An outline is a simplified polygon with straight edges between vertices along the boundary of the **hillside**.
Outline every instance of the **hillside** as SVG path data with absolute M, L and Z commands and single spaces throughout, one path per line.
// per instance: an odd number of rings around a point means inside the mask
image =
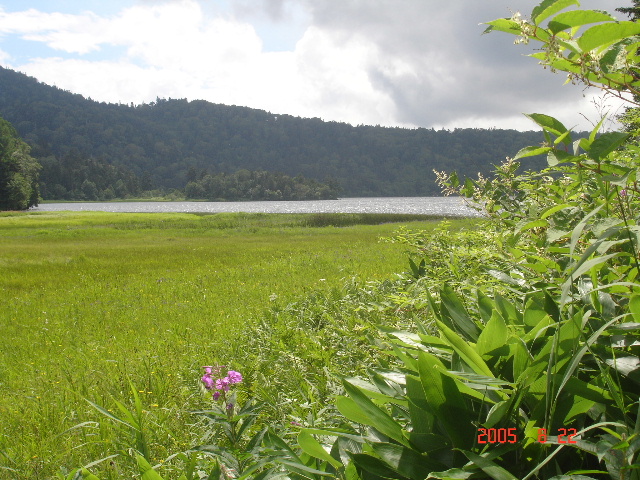
M 8 69 L 0 68 L 0 115 L 13 124 L 21 136 L 32 148 L 31 154 L 43 164 L 41 193 L 45 199 L 86 196 L 91 191 L 100 196 L 126 196 L 149 190 L 184 189 L 188 182 L 206 175 L 230 174 L 240 170 L 277 172 L 294 177 L 300 176 L 342 187 L 342 196 L 418 196 L 439 194 L 432 170 L 456 170 L 463 176 L 475 176 L 477 172 L 488 173 L 493 165 L 516 153 L 523 146 L 541 143 L 541 133 L 510 130 L 457 129 L 449 130 L 386 128 L 377 126 L 352 126 L 348 124 L 296 117 L 243 107 L 219 105 L 204 101 L 161 99 L 149 104 L 129 105 L 101 103 L 39 82 L 35 79 Z M 540 168 L 542 160 L 532 160 L 526 168 Z

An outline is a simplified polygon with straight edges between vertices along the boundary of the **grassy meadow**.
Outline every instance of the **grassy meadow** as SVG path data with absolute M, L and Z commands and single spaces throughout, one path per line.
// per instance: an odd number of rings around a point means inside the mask
M 364 215 L 188 214 L 58 213 L 0 213 L 0 340 L 0 478 L 49 478 L 131 447 L 131 431 L 98 412 L 89 401 L 113 411 L 115 401 L 130 402 L 132 384 L 141 398 L 148 428 L 148 441 L 158 461 L 192 446 L 198 431 L 188 411 L 207 404 L 198 384 L 202 365 L 225 364 L 247 373 L 247 388 L 259 384 L 260 373 L 245 342 L 266 312 L 285 308 L 289 304 L 319 292 L 339 291 L 350 277 L 380 281 L 406 269 L 407 263 L 403 245 L 378 241 L 398 228 L 397 221 L 426 230 L 439 223 L 414 217 Z M 109 460 L 100 478 L 121 478 L 124 474 L 116 459 Z

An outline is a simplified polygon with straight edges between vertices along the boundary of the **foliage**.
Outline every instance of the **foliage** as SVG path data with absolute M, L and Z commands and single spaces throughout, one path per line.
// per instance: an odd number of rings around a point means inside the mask
M 200 330 L 178 336 L 175 349 L 196 358 L 214 328 L 216 340 L 205 346 L 223 357 L 243 360 L 243 380 L 236 393 L 243 398 L 262 397 L 266 403 L 228 401 L 222 375 L 205 370 L 206 385 L 215 385 L 225 405 L 203 412 L 218 435 L 200 450 L 213 452 L 216 461 L 201 472 L 212 479 L 235 472 L 263 478 L 378 480 L 383 479 L 567 479 L 606 475 L 615 480 L 640 479 L 640 369 L 639 208 L 637 149 L 624 132 L 599 133 L 600 124 L 584 138 L 577 138 L 556 119 L 540 114 L 528 115 L 544 132 L 544 145 L 521 149 L 515 158 L 498 167 L 495 178 L 462 179 L 457 175 L 441 176 L 442 185 L 475 201 L 490 221 L 456 239 L 446 223 L 435 232 L 396 231 L 395 241 L 413 249 L 408 272 L 392 280 L 348 283 L 343 289 L 322 289 L 316 272 L 301 279 L 315 278 L 311 293 L 299 301 L 281 292 L 269 295 L 270 308 L 260 320 L 248 325 L 248 316 L 240 315 L 243 334 L 237 335 L 238 327 L 211 322 L 198 326 L 211 285 L 234 284 L 231 272 L 212 281 L 205 276 L 189 283 L 191 297 L 163 296 L 165 312 L 182 312 L 187 302 L 201 303 L 188 328 Z M 609 68 L 604 60 L 590 70 L 595 53 L 572 58 L 573 50 L 589 45 L 610 60 L 636 58 L 620 44 L 620 31 L 629 32 L 629 24 L 612 22 L 602 12 L 560 12 L 571 0 L 546 0 L 533 10 L 531 23 L 520 18 L 491 22 L 499 30 L 522 28 L 527 38 L 560 44 L 550 65 L 576 75 L 572 61 L 586 61 L 584 80 L 617 90 L 613 79 L 628 80 L 624 64 Z M 143 478 L 161 478 L 143 450 L 159 449 L 160 419 L 152 436 L 139 436 L 149 416 L 134 388 L 133 409 L 113 404 L 136 452 L 136 463 Z M 160 353 L 161 343 L 154 332 L 159 321 L 156 311 L 137 322 L 136 353 L 150 338 L 159 357 L 175 358 L 176 352 Z M 296 423 L 297 448 L 287 442 L 289 434 L 259 427 L 259 422 L 286 418 Z M 548 168 L 541 172 L 518 173 L 520 160 L 546 154 Z M 194 478 L 200 458 L 186 448 L 172 458 L 184 460 L 184 478 Z M 203 263 L 203 246 L 195 263 L 187 253 L 195 245 L 182 240 L 180 270 Z M 212 249 L 212 221 L 189 217 L 189 222 L 203 222 L 199 241 Z M 180 275 L 163 265 L 149 271 L 153 278 L 171 279 Z M 289 264 L 279 264 L 266 275 L 284 274 L 292 278 L 291 255 Z M 254 258 L 236 263 L 252 276 L 258 264 Z M 318 257 L 311 254 L 299 260 L 308 271 L 317 266 Z M 578 38 L 579 27 L 592 19 L 608 28 L 586 29 Z M 156 291 L 135 289 L 131 306 Z M 249 291 L 267 292 L 256 283 L 237 295 L 245 302 Z M 179 321 L 161 328 L 181 329 L 190 316 L 178 315 Z M 35 334 L 11 320 L 6 323 L 27 336 Z M 67 230 L 56 235 L 77 241 L 81 234 Z M 126 377 L 125 370 L 112 370 L 116 385 Z M 11 312 L 27 311 L 14 299 L 9 304 Z M 87 467 L 64 475 L 89 475 Z M 238 340 L 233 349 L 219 338 Z M 110 277 L 120 296 L 123 290 L 116 279 Z M 335 409 L 325 403 L 336 393 Z M 331 376 L 342 373 L 341 387 Z M 289 277 L 288 289 L 300 283 Z M 184 306 L 169 310 L 176 300 Z M 261 255 L 272 254 L 273 243 Z M 254 227 L 252 242 L 261 231 Z M 360 258 L 360 270 L 369 263 Z M 149 249 L 149 236 L 141 239 Z M 630 80 L 624 88 L 636 88 Z
M 542 65 L 553 72 L 560 71 L 567 73 L 567 82 L 578 82 L 601 89 L 609 94 L 634 102 L 631 98 L 623 96 L 623 93 L 640 94 L 639 60 L 638 51 L 640 44 L 640 24 L 630 21 L 618 21 L 608 13 L 598 10 L 576 10 L 560 12 L 570 5 L 579 5 L 578 0 L 547 0 L 532 10 L 531 19 L 524 19 L 518 12 L 512 17 L 488 22 L 486 32 L 499 31 L 517 35 L 516 43 L 538 42 L 541 46 L 540 51 L 530 55 L 539 60 Z
M 87 399 L 121 417 L 116 400 L 135 413 L 135 402 L 129 383 L 130 378 L 142 403 L 143 425 L 154 468 L 173 454 L 201 444 L 206 427 L 188 412 L 200 408 L 202 401 L 192 372 L 210 358 L 223 365 L 232 361 L 245 376 L 241 390 L 245 398 L 258 397 L 268 401 L 258 422 L 313 424 L 331 416 L 330 394 L 339 388 L 323 368 L 327 366 L 345 374 L 352 365 L 333 360 L 347 358 L 356 343 L 344 342 L 344 335 L 330 334 L 330 323 L 323 338 L 334 338 L 336 353 L 329 355 L 316 340 L 322 330 L 307 328 L 321 317 L 321 309 L 330 305 L 334 289 L 339 295 L 346 280 L 356 276 L 372 280 L 388 278 L 405 266 L 403 246 L 378 242 L 399 227 L 393 216 L 321 214 L 120 214 L 93 212 L 28 212 L 0 213 L 0 289 L 4 294 L 0 317 L 0 338 L 7 339 L 0 351 L 0 476 L 18 479 L 50 478 L 64 467 L 66 473 L 135 445 L 133 430 L 102 415 L 83 399 Z M 103 480 L 131 477 L 136 463 L 121 455 L 88 468 Z M 177 479 L 186 459 L 175 457 L 159 469 L 160 475 Z M 299 378 L 288 360 L 295 356 L 304 359 L 308 352 L 312 358 L 305 363 L 310 383 Z M 362 286 L 358 307 L 375 297 L 362 279 L 345 293 Z M 426 230 L 438 223 L 399 216 L 400 220 Z M 372 358 L 374 350 L 365 339 L 357 341 Z M 332 308 L 337 328 L 342 318 L 340 308 Z M 452 230 L 471 221 L 453 220 Z M 301 321 L 309 311 L 318 313 L 306 323 Z M 349 301 L 340 304 L 348 317 Z M 357 314 L 366 318 L 366 309 Z
M 439 195 L 440 191 L 433 182 L 432 169 L 456 169 L 463 175 L 474 175 L 478 171 L 489 174 L 492 163 L 537 140 L 536 133 L 511 130 L 458 129 L 449 130 L 386 128 L 378 126 L 352 126 L 348 124 L 296 117 L 247 108 L 180 99 L 159 99 L 155 102 L 134 106 L 99 103 L 44 84 L 17 72 L 0 68 L 0 110 L 33 148 L 33 155 L 45 164 L 42 176 L 44 199 L 83 199 L 82 183 L 87 180 L 96 184 L 99 198 L 107 199 L 113 192 L 117 198 L 140 195 L 144 191 L 159 190 L 168 195 L 172 189 L 183 190 L 188 183 L 204 175 L 230 175 L 240 170 L 280 172 L 293 178 L 299 176 L 327 184 L 338 182 L 344 196 L 412 196 Z M 542 168 L 543 160 L 539 158 L 537 165 Z
M 627 144 L 629 134 L 617 132 L 600 133 L 598 124 L 587 138 L 576 139 L 557 119 L 541 114 L 529 114 L 544 132 L 544 145 L 524 149 L 497 169 L 495 177 L 460 180 L 456 174 L 439 177 L 444 187 L 474 201 L 504 232 L 495 244 L 496 256 L 482 259 L 486 270 L 503 284 L 494 284 L 469 278 L 467 289 L 443 283 L 437 295 L 424 291 L 429 308 L 428 320 L 417 323 L 417 331 L 409 332 L 380 326 L 390 339 L 387 354 L 400 363 L 370 368 L 368 382 L 359 378 L 344 378 L 345 396 L 338 397 L 336 405 L 353 427 L 303 430 L 298 446 L 314 457 L 317 467 L 344 479 L 466 479 L 592 478 L 591 474 L 604 474 L 615 480 L 640 479 L 640 404 L 637 393 L 640 382 L 640 291 L 637 280 L 640 269 L 638 245 L 638 148 Z M 614 22 L 606 13 L 591 11 L 560 12 L 572 1 L 546 0 L 533 10 L 530 22 L 518 16 L 489 22 L 490 27 L 543 43 L 542 52 L 533 55 L 554 69 L 567 71 L 571 78 L 618 93 L 637 89 L 636 54 L 640 26 L 627 22 Z M 517 173 L 518 160 L 545 153 L 549 167 L 541 172 Z M 421 278 L 429 274 L 429 249 L 421 262 L 411 261 L 413 277 Z M 419 246 L 420 236 L 403 232 L 402 237 Z M 581 26 L 596 24 L 578 35 Z
M 624 126 L 624 130 L 631 133 L 633 136 L 633 141 L 637 142 L 640 136 L 640 111 L 638 107 L 627 107 L 622 115 L 618 116 L 617 120 Z M 636 0 L 632 0 L 633 7 L 626 7 L 616 8 L 617 11 L 627 14 L 631 20 L 637 22 L 640 18 L 640 2 Z M 640 96 L 635 96 L 636 103 L 640 99 Z
M 20 140 L 16 131 L 10 123 L 0 117 L 0 210 L 25 210 L 38 204 L 39 197 L 38 184 L 38 173 L 40 166 L 29 154 L 29 146 Z
M 77 149 L 73 149 L 59 157 L 52 155 L 42 156 L 38 159 L 42 166 L 40 187 L 44 198 L 48 200 L 86 200 L 90 201 L 103 200 L 111 200 L 115 198 L 126 198 L 134 196 L 142 196 L 145 190 L 149 190 L 151 186 L 148 182 L 144 183 L 142 178 L 136 175 L 128 168 L 122 165 L 116 166 L 92 157 L 84 157 Z
M 236 391 L 230 392 L 234 385 L 242 381 L 242 375 L 238 372 L 231 370 L 224 377 L 222 373 L 224 367 L 204 367 L 206 372 L 202 379 L 206 389 L 213 390 L 213 409 L 193 412 L 206 418 L 213 428 L 206 438 L 213 443 L 193 447 L 193 451 L 206 453 L 215 457 L 221 471 L 219 477 L 224 480 L 235 478 L 243 479 L 270 478 L 270 474 L 275 471 L 271 449 L 262 447 L 266 439 L 273 435 L 266 427 L 253 432 L 252 428 L 262 409 L 262 404 L 250 399 L 239 405 Z
M 185 188 L 186 198 L 217 200 L 306 200 L 337 199 L 339 188 L 334 180 L 325 184 L 299 176 L 293 178 L 283 174 L 264 171 L 250 171 L 243 169 L 231 174 L 204 174 L 198 179 L 194 179 L 188 183 Z

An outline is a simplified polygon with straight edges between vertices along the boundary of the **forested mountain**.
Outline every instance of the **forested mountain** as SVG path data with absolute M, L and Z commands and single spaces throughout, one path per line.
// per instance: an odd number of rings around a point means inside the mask
M 432 170 L 458 171 L 461 175 L 476 176 L 477 172 L 487 173 L 507 156 L 512 156 L 523 146 L 539 144 L 542 138 L 541 133 L 510 130 L 459 129 L 449 130 L 386 128 L 377 126 L 352 126 L 348 124 L 296 117 L 242 107 L 215 104 L 205 101 L 170 100 L 160 99 L 150 104 L 130 105 L 101 103 L 39 82 L 26 75 L 0 67 L 0 116 L 12 123 L 22 137 L 32 148 L 31 153 L 43 166 L 41 173 L 41 193 L 45 199 L 62 198 L 122 197 L 150 190 L 184 189 L 188 183 L 244 170 L 255 172 L 264 171 L 313 180 L 341 187 L 341 196 L 415 196 L 440 194 Z M 540 168 L 544 160 L 528 160 L 527 168 Z

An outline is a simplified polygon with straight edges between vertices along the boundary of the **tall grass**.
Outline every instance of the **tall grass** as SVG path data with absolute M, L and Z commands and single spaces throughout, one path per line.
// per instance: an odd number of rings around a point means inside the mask
M 147 438 L 155 459 L 193 445 L 192 419 L 184 412 L 201 404 L 196 375 L 200 366 L 211 362 L 240 365 L 250 356 L 241 341 L 257 324 L 262 313 L 277 302 L 283 305 L 310 294 L 340 288 L 345 279 L 357 275 L 367 279 L 381 279 L 405 269 L 405 256 L 400 245 L 379 242 L 378 237 L 392 234 L 396 224 L 313 227 L 308 225 L 350 225 L 364 220 L 331 214 L 326 218 L 306 215 L 229 214 L 225 215 L 72 213 L 4 214 L 0 217 L 0 289 L 3 295 L 0 316 L 0 447 L 0 479 L 5 471 L 9 478 L 50 478 L 58 468 L 72 468 L 109 455 L 127 446 L 126 432 L 106 422 L 86 400 L 114 409 L 114 400 L 130 398 L 129 380 L 136 388 L 152 424 Z M 120 478 L 118 462 L 112 459 L 106 468 L 110 478 Z M 365 223 L 376 223 L 368 216 Z

